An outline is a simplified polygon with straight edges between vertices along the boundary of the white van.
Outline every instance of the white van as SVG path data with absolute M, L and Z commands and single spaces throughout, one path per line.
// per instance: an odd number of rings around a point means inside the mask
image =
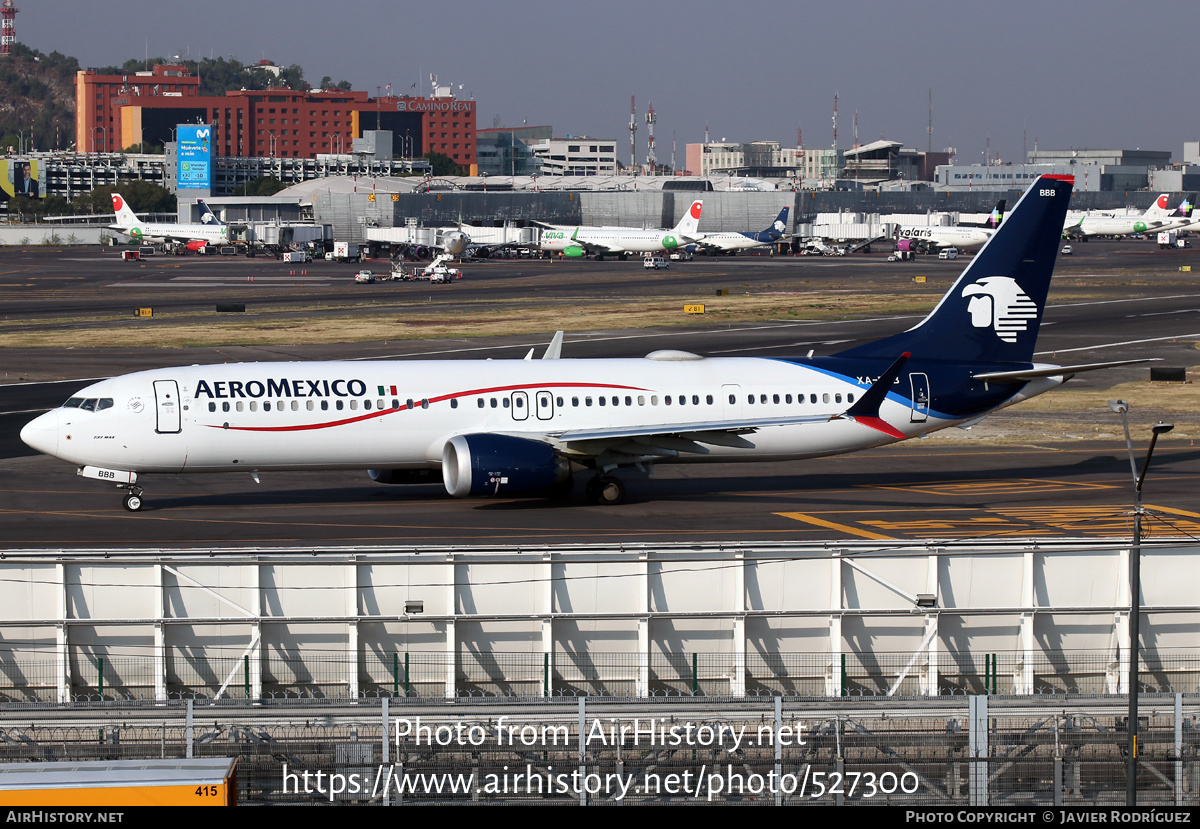
M 652 269 L 669 268 L 669 261 L 665 258 L 661 256 L 648 256 L 644 258 L 643 267 L 646 269 Z
M 959 252 L 957 248 L 953 247 L 949 247 L 939 251 L 938 258 L 942 260 L 953 260 L 958 258 Z

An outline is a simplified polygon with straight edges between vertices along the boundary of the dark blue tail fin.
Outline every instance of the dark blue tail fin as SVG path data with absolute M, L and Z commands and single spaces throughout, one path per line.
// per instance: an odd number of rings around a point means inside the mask
M 775 236 L 776 239 L 787 232 L 787 224 L 789 207 L 783 207 L 776 219 L 763 233 Z
M 921 323 L 906 332 L 842 352 L 839 357 L 895 359 L 902 352 L 912 352 L 913 358 L 984 363 L 1031 363 L 1073 185 L 1073 176 L 1039 176 L 935 308 Z
M 201 223 L 206 225 L 219 226 L 223 224 L 217 217 L 203 200 L 197 198 L 197 205 L 199 209 Z

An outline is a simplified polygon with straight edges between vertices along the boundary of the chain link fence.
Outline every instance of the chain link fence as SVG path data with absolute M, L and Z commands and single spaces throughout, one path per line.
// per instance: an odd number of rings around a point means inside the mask
M 949 700 L 861 699 L 818 704 L 779 698 L 562 699 L 281 701 L 252 704 L 234 701 L 110 702 L 62 706 L 9 704 L 0 709 L 0 763 L 236 756 L 239 803 L 353 803 L 385 805 L 408 803 L 567 803 L 594 805 L 682 802 L 753 805 L 1052 806 L 1124 806 L 1126 773 L 1124 696 L 1066 697 L 1034 710 L 1026 699 L 976 696 Z M 1200 806 L 1199 697 L 1175 694 L 1145 696 L 1139 730 L 1138 803 L 1143 806 Z
M 1129 664 L 1109 654 L 1092 652 L 1034 653 L 1031 660 L 1018 651 L 977 654 L 854 653 L 839 655 L 804 653 L 651 653 L 557 652 L 553 654 L 485 652 L 363 652 L 356 657 L 339 653 L 291 655 L 273 651 L 219 658 L 170 648 L 164 655 L 104 656 L 73 650 L 66 659 L 0 652 L 0 702 L 56 702 L 62 700 L 209 698 L 234 699 L 384 697 L 529 697 L 762 696 L 833 697 L 1010 695 L 1109 694 L 1123 691 Z M 1140 671 L 1143 692 L 1200 692 L 1200 652 L 1143 654 Z

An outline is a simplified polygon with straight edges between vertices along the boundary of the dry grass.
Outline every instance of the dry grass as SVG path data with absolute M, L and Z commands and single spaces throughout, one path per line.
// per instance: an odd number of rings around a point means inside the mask
M 382 312 L 365 309 L 348 313 L 322 311 L 315 313 L 298 311 L 260 312 L 252 316 L 220 316 L 204 322 L 176 320 L 161 316 L 147 320 L 128 317 L 95 319 L 89 322 L 75 320 L 71 328 L 42 327 L 0 334 L 0 347 L 79 347 L 108 345 L 112 337 L 79 337 L 79 327 L 117 332 L 124 347 L 183 347 L 233 345 L 284 345 L 359 342 L 402 338 L 413 339 L 455 338 L 538 333 L 556 330 L 579 331 L 620 328 L 625 329 L 755 321 L 770 319 L 836 319 L 872 315 L 922 314 L 936 299 L 935 293 L 865 297 L 855 293 L 816 292 L 742 295 L 703 298 L 695 296 L 598 299 L 523 303 L 482 301 L 463 306 L 412 304 Z M 707 307 L 704 316 L 683 314 L 684 304 L 701 303 Z

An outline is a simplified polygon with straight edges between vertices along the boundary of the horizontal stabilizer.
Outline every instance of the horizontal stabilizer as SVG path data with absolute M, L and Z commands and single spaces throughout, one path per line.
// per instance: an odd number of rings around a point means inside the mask
M 905 352 L 898 358 L 891 365 L 849 409 L 842 416 L 851 418 L 868 417 L 878 418 L 880 407 L 912 353 Z
M 1071 375 L 1083 372 L 1158 361 L 1158 357 L 1131 360 L 1086 364 L 1070 366 L 1053 366 L 1033 367 L 1029 369 L 1003 372 L 988 372 L 972 375 L 973 379 L 988 382 L 1018 382 L 1041 377 L 1055 376 L 1067 374 Z

